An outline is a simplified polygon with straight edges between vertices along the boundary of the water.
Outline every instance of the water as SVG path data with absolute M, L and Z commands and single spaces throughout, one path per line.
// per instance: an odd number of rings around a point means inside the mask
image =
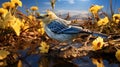
M 67 60 L 59 58 L 52 57 L 44 55 L 45 56 L 38 55 L 34 54 L 36 55 L 31 55 L 26 58 L 23 60 L 22 59 L 23 67 L 98 67 L 94 64 L 93 64 L 91 59 L 87 56 L 79 58 L 76 58 L 71 60 Z M 120 67 L 120 64 L 110 63 L 106 60 L 103 60 L 103 63 L 104 67 Z

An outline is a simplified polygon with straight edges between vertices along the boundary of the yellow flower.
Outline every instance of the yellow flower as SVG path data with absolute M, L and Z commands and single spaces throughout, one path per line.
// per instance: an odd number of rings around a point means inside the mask
M 6 9 L 14 8 L 15 4 L 14 6 L 14 3 L 10 2 L 6 2 L 2 4 L 2 7 Z
M 98 50 L 102 48 L 104 44 L 103 39 L 104 38 L 99 37 L 97 38 L 92 42 L 92 46 L 94 50 Z
M 116 59 L 120 62 L 120 49 L 117 49 L 116 53 L 115 54 Z
M 8 12 L 8 10 L 3 8 L 0 8 L 0 16 L 1 16 L 5 17 Z
M 41 47 L 38 49 L 40 49 L 40 53 L 48 53 L 49 49 L 49 45 L 45 44 L 47 43 L 42 41 L 40 44 Z
M 37 6 L 33 6 L 30 8 L 33 12 L 34 11 L 38 10 L 38 7 Z
M 22 2 L 19 0 L 12 0 L 10 1 L 16 5 L 14 6 L 18 6 L 22 7 Z
M 118 23 L 120 22 L 120 14 L 114 14 L 113 17 L 113 22 Z
M 92 5 L 89 10 L 92 14 L 97 14 L 99 10 L 100 10 L 104 7 L 102 6 L 96 5 Z
M 109 21 L 108 17 L 104 17 L 104 18 L 99 20 L 97 23 L 98 26 L 106 25 Z

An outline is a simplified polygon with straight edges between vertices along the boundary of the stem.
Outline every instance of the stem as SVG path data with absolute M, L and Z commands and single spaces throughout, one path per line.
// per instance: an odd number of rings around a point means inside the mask
M 110 0 L 110 7 L 111 15 L 113 16 L 114 13 L 112 9 L 112 0 Z

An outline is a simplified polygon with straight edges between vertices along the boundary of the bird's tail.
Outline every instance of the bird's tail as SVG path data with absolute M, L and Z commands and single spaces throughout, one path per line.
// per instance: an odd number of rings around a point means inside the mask
M 92 32 L 92 35 L 95 36 L 99 36 L 103 38 L 108 38 L 108 36 L 107 35 L 102 33 Z

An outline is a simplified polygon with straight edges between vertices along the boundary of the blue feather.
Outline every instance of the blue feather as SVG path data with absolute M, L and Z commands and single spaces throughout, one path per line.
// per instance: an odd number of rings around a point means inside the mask
M 81 31 L 83 31 L 78 28 L 73 27 L 69 27 L 67 28 L 62 30 L 58 33 L 69 34 L 77 34 L 81 32 Z
M 109 37 L 108 36 L 101 33 L 98 33 L 90 31 L 86 29 L 81 28 L 73 26 L 69 26 L 65 25 L 62 21 L 56 20 L 54 20 L 50 22 L 47 26 L 53 33 L 58 34 L 71 34 L 69 35 L 83 33 L 92 34 L 94 36 L 99 36 L 105 38 Z
M 63 24 L 58 22 L 59 21 L 53 20 L 55 21 L 51 21 L 50 24 L 47 25 L 50 30 L 55 33 L 57 33 L 62 30 L 67 28 L 69 26 L 67 26 Z
M 76 34 L 82 32 L 80 33 L 85 32 L 80 29 L 75 27 L 70 27 L 66 25 L 63 23 L 60 22 L 62 21 L 54 20 L 50 22 L 51 23 L 47 25 L 50 30 L 55 33 L 60 34 Z

